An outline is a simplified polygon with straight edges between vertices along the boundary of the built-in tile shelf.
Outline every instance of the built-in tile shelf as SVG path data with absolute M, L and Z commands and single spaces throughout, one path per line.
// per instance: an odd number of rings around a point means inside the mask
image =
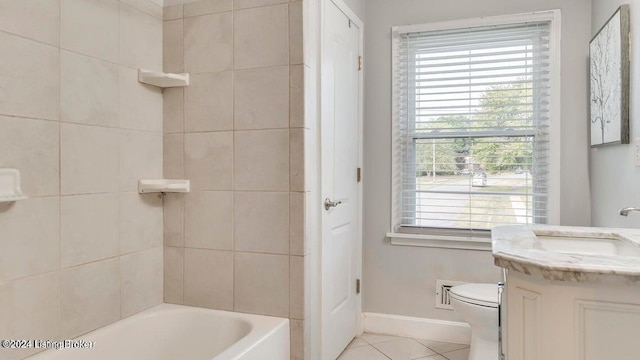
M 168 73 L 153 71 L 142 69 L 138 69 L 138 78 L 139 82 L 150 85 L 162 88 L 181 87 L 185 87 L 189 85 L 189 73 L 182 73 L 178 74 L 172 73 Z
M 157 179 L 155 180 L 139 180 L 138 189 L 140 194 L 151 193 L 186 193 L 190 192 L 190 180 L 176 179 Z
M 7 168 L 0 168 L 0 203 L 8 202 L 12 202 L 27 199 L 27 196 L 23 194 L 21 189 L 20 182 L 20 173 L 17 169 Z

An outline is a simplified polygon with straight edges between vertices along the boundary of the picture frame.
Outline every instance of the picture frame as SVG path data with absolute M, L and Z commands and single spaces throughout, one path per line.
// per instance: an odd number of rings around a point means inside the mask
M 629 43 L 630 31 L 630 14 L 629 5 L 621 5 L 607 21 L 589 43 L 589 65 L 590 89 L 589 93 L 590 115 L 590 147 L 612 144 L 629 144 L 630 72 L 630 47 Z

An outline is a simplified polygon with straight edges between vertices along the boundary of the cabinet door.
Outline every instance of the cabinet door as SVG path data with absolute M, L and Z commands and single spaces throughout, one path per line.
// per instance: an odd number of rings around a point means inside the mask
M 507 286 L 508 307 L 507 322 L 508 333 L 507 336 L 507 360 L 543 360 L 540 356 L 541 334 L 541 294 L 514 286 L 511 284 Z
M 586 360 L 612 359 L 621 360 L 635 360 L 639 358 L 637 345 L 640 332 L 640 306 L 636 304 L 631 304 L 597 301 L 576 300 L 575 307 L 577 346 L 577 360 Z

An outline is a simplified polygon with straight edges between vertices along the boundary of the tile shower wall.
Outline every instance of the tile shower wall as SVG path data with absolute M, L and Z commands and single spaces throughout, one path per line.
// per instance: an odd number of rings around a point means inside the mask
M 153 195 L 140 196 L 137 192 L 137 179 L 162 177 L 162 91 L 137 83 L 137 67 L 160 69 L 162 65 L 162 8 L 146 0 L 11 0 L 0 3 L 0 167 L 12 167 L 21 170 L 24 191 L 30 199 L 10 204 L 0 204 L 0 338 L 57 340 L 75 337 L 162 302 L 163 272 L 162 224 L 163 220 L 162 199 Z M 0 349 L 0 359 L 20 359 L 34 351 Z
M 272 0 L 205 0 L 164 8 L 164 70 L 168 72 L 189 72 L 192 84 L 186 89 L 166 89 L 164 97 L 164 175 L 168 178 L 186 178 L 191 180 L 192 192 L 186 195 L 168 195 L 165 199 L 164 241 L 165 247 L 165 302 L 291 318 L 292 359 L 304 359 L 303 333 L 308 314 L 304 293 L 305 266 L 309 255 L 304 242 L 304 212 L 306 193 L 304 177 L 304 129 L 302 31 L 302 1 Z

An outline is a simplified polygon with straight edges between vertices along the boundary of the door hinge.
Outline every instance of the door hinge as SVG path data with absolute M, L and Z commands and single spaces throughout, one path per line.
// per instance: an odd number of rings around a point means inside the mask
M 360 279 L 356 279 L 356 294 L 360 294 L 361 290 L 361 281 Z
M 362 56 L 358 56 L 358 69 L 359 71 L 363 70 L 363 58 Z
M 361 168 L 359 166 L 357 169 L 357 182 L 361 182 L 362 176 Z

